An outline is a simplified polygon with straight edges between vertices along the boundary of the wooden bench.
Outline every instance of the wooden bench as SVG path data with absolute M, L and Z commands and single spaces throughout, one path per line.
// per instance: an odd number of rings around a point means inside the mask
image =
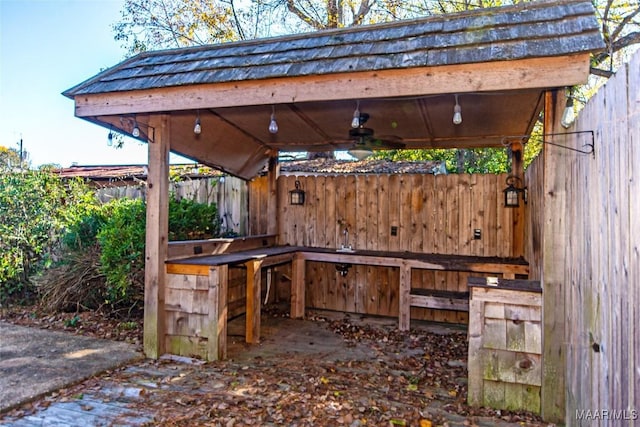
M 411 291 L 408 305 L 417 307 L 435 309 L 459 311 L 464 311 L 468 312 L 469 308 L 469 292 L 463 292 L 439 290 L 412 288 Z

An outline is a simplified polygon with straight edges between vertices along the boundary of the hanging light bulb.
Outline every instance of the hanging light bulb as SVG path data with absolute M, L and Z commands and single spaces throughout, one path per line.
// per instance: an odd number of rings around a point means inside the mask
M 456 93 L 455 98 L 455 104 L 454 109 L 453 120 L 452 120 L 455 125 L 458 125 L 462 123 L 462 119 L 461 108 L 458 102 L 458 96 Z
M 194 134 L 198 135 L 201 134 L 202 129 L 199 115 L 199 111 L 198 110 L 197 115 L 195 122 L 194 130 Z
M 275 118 L 275 108 L 276 107 L 272 106 L 272 112 L 268 129 L 270 133 L 275 134 L 278 132 L 278 125 Z
M 565 129 L 571 127 L 575 120 L 574 103 L 573 99 L 570 94 L 566 101 L 566 105 L 561 118 L 561 124 Z
M 140 130 L 138 126 L 137 121 L 136 122 L 134 118 L 134 126 L 132 130 L 132 136 L 137 138 L 138 137 L 140 136 Z
M 107 137 L 107 144 L 109 147 L 113 146 L 113 143 L 114 135 L 112 131 L 112 129 L 110 129 L 108 134 Z
M 360 118 L 359 101 L 357 101 L 357 105 L 355 111 L 354 109 L 353 118 L 351 123 L 351 127 L 354 128 L 354 129 L 359 127 L 360 125 Z

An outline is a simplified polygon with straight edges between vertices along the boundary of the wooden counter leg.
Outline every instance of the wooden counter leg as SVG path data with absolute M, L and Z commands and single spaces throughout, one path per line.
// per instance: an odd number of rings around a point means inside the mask
M 246 269 L 246 342 L 254 344 L 259 343 L 260 335 L 261 298 L 261 260 L 250 260 L 245 263 Z
M 411 267 L 405 262 L 403 262 L 400 267 L 399 282 L 399 330 L 404 331 L 408 331 L 410 328 L 410 301 L 411 279 Z
M 305 260 L 303 257 L 296 254 L 292 262 L 292 272 L 291 295 L 291 318 L 303 318 L 305 313 Z
M 209 309 L 208 328 L 207 335 L 208 341 L 207 348 L 208 360 L 222 360 L 226 358 L 227 350 L 227 300 L 228 278 L 228 269 L 227 265 L 221 265 L 219 266 L 211 267 L 209 275 L 208 303 Z

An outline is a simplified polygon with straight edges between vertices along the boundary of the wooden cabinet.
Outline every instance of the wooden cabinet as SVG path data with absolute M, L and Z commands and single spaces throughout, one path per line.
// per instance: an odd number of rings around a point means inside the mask
M 542 371 L 542 293 L 538 282 L 522 280 L 510 280 L 498 279 L 498 286 L 489 286 L 486 278 L 470 278 L 469 339 L 468 369 L 469 373 L 468 394 L 469 405 L 514 410 L 524 410 L 540 414 Z

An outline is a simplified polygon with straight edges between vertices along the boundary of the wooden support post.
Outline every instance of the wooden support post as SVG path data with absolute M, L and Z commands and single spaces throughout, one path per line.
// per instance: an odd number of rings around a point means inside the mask
M 255 344 L 259 343 L 260 335 L 261 298 L 261 260 L 250 260 L 245 263 L 246 269 L 246 342 Z
M 277 204 L 278 202 L 277 183 L 277 179 L 279 175 L 280 169 L 277 152 L 273 156 L 269 158 L 268 169 L 268 182 L 267 219 L 267 234 L 274 234 L 278 235 L 278 220 L 277 216 L 279 211 Z
M 524 256 L 525 246 L 525 206 L 523 201 L 518 208 L 513 209 L 512 257 Z M 511 174 L 519 179 L 519 183 L 524 186 L 524 157 L 523 144 L 521 140 L 510 142 L 510 147 L 512 154 L 512 159 Z
M 543 362 L 541 400 L 541 415 L 546 422 L 564 423 L 565 413 L 565 308 L 564 285 L 566 234 L 566 195 L 564 191 L 567 177 L 562 158 L 567 155 L 568 151 L 546 144 L 542 152 L 544 165 L 543 192 L 544 196 L 542 242 L 542 271 L 541 278 L 543 293 Z M 566 100 L 565 96 L 556 91 L 545 94 L 545 113 L 544 134 L 552 134 L 561 132 L 560 119 Z
M 165 262 L 168 250 L 168 204 L 170 131 L 170 122 L 167 115 L 159 115 L 150 117 L 149 125 L 147 193 L 145 267 L 144 316 L 144 352 L 147 357 L 156 359 L 165 352 L 165 283 L 166 279 Z
M 228 265 L 215 266 L 210 268 L 209 277 L 208 302 L 209 311 L 207 337 L 208 341 L 207 346 L 207 357 L 209 361 L 225 359 L 227 354 L 227 317 L 228 313 L 227 304 L 228 276 Z
M 480 406 L 484 403 L 482 386 L 484 381 L 482 369 L 482 364 L 481 353 L 483 328 L 484 302 L 474 298 L 474 289 L 472 286 L 469 305 L 468 347 L 468 390 L 467 395 L 468 404 L 472 406 Z
M 291 318 L 303 318 L 305 313 L 305 265 L 306 263 L 304 257 L 297 253 L 293 258 L 292 265 L 291 301 Z
M 399 330 L 404 331 L 408 331 L 410 328 L 410 303 L 411 281 L 411 266 L 406 262 L 402 262 L 400 267 L 399 282 Z

